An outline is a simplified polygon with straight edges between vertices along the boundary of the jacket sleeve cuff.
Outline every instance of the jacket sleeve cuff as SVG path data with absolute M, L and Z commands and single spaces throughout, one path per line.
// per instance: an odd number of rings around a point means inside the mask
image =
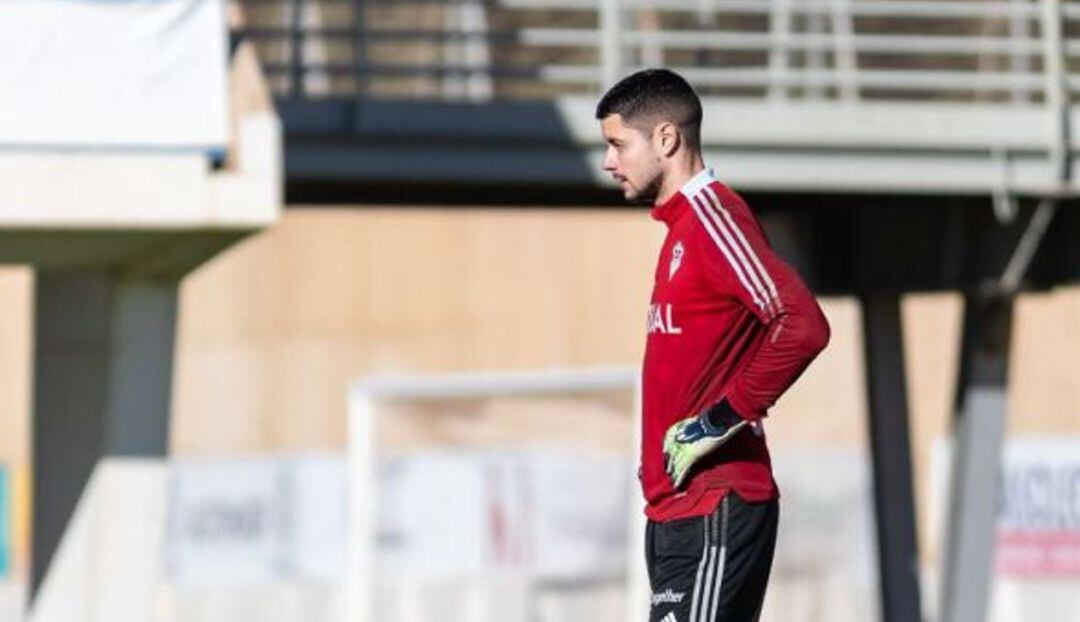
M 738 395 L 729 395 L 722 400 L 721 403 L 726 403 L 728 408 L 738 416 L 743 419 L 753 422 L 761 419 L 766 415 L 765 411 L 757 409 L 739 399 Z
M 711 432 L 722 431 L 727 429 L 745 420 L 731 406 L 726 398 L 705 410 L 703 414 L 704 423 L 706 430 Z

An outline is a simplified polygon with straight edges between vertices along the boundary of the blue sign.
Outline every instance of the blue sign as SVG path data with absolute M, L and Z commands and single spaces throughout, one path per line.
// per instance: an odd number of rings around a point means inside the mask
M 11 480 L 9 471 L 6 466 L 0 465 L 0 577 L 6 577 L 10 574 L 12 553 L 11 520 L 12 507 L 11 500 Z

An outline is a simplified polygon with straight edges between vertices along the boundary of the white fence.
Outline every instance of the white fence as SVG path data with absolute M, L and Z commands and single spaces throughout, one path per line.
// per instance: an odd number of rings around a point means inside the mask
M 350 93 L 372 98 L 395 90 L 394 84 L 413 77 L 410 97 L 479 99 L 526 98 L 600 92 L 623 74 L 640 66 L 667 66 L 688 76 L 706 96 L 796 99 L 1023 102 L 1056 100 L 1064 90 L 1080 91 L 1080 53 L 1080 4 L 1063 0 L 573 0 L 545 0 L 364 2 L 353 0 L 239 0 L 249 13 L 248 33 L 258 41 L 281 94 L 313 98 Z M 423 86 L 434 79 L 443 88 Z M 462 82 L 468 88 L 447 88 Z

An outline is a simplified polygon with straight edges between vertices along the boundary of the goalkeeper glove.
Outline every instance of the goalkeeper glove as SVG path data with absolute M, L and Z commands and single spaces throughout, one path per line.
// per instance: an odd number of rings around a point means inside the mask
M 665 436 L 663 448 L 666 471 L 675 488 L 679 488 L 686 478 L 692 466 L 704 456 L 712 452 L 732 438 L 750 423 L 732 410 L 725 400 L 698 415 L 681 420 L 669 427 Z

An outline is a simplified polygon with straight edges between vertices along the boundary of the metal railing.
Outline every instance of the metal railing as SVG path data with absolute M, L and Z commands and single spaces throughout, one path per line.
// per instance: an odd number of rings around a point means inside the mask
M 1080 70 L 1080 3 L 1044 0 L 501 0 L 236 0 L 246 11 L 248 37 L 255 41 L 277 95 L 292 98 L 354 97 L 486 100 L 547 98 L 573 94 L 595 94 L 624 73 L 641 66 L 668 66 L 685 74 L 707 96 L 756 97 L 771 99 L 980 101 L 985 102 L 1042 102 L 1059 81 L 1073 94 L 1080 92 L 1080 74 L 1051 75 L 1051 71 Z M 1062 37 L 1060 48 L 1048 34 Z

